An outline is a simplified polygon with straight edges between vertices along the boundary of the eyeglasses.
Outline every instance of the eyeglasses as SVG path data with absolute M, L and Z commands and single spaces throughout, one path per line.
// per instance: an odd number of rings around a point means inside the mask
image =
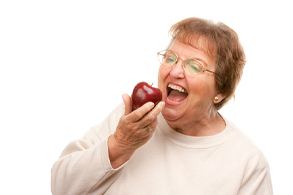
M 176 53 L 170 50 L 164 50 L 157 53 L 159 60 L 162 65 L 167 65 L 172 67 L 172 66 L 177 64 L 180 58 L 182 61 L 182 65 L 185 72 L 192 76 L 202 73 L 206 71 L 211 73 L 216 74 L 215 72 L 207 69 L 204 67 L 206 66 L 204 62 L 199 59 L 194 58 L 190 59 L 183 60 L 176 55 Z

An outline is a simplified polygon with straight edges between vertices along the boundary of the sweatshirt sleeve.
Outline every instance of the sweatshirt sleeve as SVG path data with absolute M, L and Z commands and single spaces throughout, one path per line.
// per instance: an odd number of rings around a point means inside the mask
M 88 131 L 82 139 L 72 142 L 66 147 L 58 160 L 54 164 L 51 170 L 51 186 L 52 194 L 57 195 L 72 195 L 87 194 L 93 191 L 97 192 L 99 194 L 103 194 L 110 186 L 114 182 L 123 166 L 113 169 L 110 162 L 108 152 L 108 145 L 107 143 L 109 135 L 114 132 L 122 112 L 122 108 L 119 107 L 98 126 Z
M 269 166 L 265 158 L 261 152 L 259 152 L 251 158 L 247 163 L 245 172 L 243 178 L 241 187 L 238 193 L 238 195 L 273 195 L 273 191 L 272 186 L 270 173 L 269 168 Z

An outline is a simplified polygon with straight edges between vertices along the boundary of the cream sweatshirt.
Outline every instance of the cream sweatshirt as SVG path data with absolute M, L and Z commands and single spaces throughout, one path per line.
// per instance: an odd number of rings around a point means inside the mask
M 187 136 L 177 132 L 170 128 L 162 116 L 163 115 L 159 115 L 157 128 L 153 136 L 147 143 L 137 150 L 129 160 L 117 169 L 112 169 L 108 155 L 108 151 L 107 140 L 110 134 L 114 132 L 120 118 L 124 111 L 124 106 L 119 106 L 98 126 L 90 130 L 79 140 L 72 142 L 66 147 L 61 156 L 55 163 L 52 168 L 51 182 L 52 192 L 55 195 L 110 195 L 273 195 L 268 163 L 259 149 L 236 128 L 233 124 L 226 120 L 226 129 L 217 135 L 200 137 Z

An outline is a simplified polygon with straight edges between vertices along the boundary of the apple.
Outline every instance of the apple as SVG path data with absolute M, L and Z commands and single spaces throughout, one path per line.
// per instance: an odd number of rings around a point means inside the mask
M 141 82 L 137 83 L 133 90 L 132 95 L 132 110 L 135 110 L 143 105 L 147 102 L 153 102 L 155 105 L 159 103 L 162 99 L 162 93 L 160 89 L 152 86 L 145 82 Z

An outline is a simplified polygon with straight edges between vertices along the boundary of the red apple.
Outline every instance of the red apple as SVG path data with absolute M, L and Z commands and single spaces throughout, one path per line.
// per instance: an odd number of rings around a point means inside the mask
M 152 86 L 145 82 L 141 82 L 137 83 L 133 90 L 132 96 L 132 110 L 134 110 L 138 108 L 147 102 L 152 102 L 156 105 L 158 103 L 162 100 L 162 93 L 160 89 Z

